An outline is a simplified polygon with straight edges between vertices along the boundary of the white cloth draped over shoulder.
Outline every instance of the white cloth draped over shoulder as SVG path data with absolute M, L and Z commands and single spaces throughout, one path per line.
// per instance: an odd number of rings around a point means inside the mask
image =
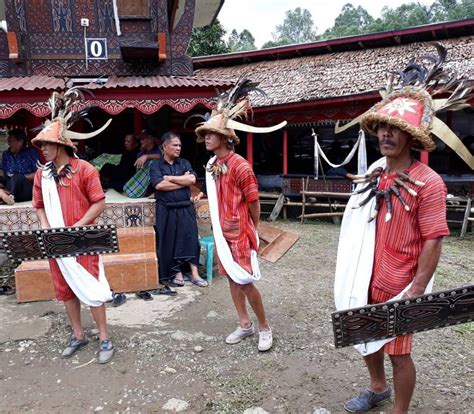
M 334 291 L 335 305 L 337 310 L 345 310 L 368 305 L 368 295 L 374 259 L 376 220 L 368 223 L 369 218 L 375 203 L 375 196 L 370 202 L 359 208 L 355 209 L 351 208 L 366 197 L 367 193 L 351 196 L 346 206 L 341 226 L 337 256 Z M 353 346 L 364 356 L 376 352 L 386 344 L 396 338 L 390 338 Z M 368 173 L 379 167 L 385 167 L 387 159 L 381 158 L 369 167 Z M 411 283 L 399 294 L 390 300 L 400 299 L 405 291 L 409 289 Z M 431 292 L 434 276 L 427 287 L 425 293 Z M 359 189 L 366 184 L 358 184 Z
M 252 274 L 249 273 L 234 261 L 229 245 L 224 237 L 219 218 L 219 210 L 216 187 L 216 184 L 208 168 L 215 162 L 217 157 L 213 156 L 208 162 L 206 170 L 206 187 L 214 239 L 218 256 L 224 268 L 233 281 L 239 284 L 247 284 L 252 283 L 260 279 L 261 275 L 257 257 L 257 251 L 251 250 L 251 258 Z M 259 242 L 257 233 L 257 242 Z
M 102 259 L 99 256 L 99 278 L 97 279 L 86 270 L 82 265 L 78 263 L 75 257 L 56 258 L 59 267 L 64 278 L 71 289 L 80 301 L 91 307 L 97 307 L 102 305 L 106 302 L 112 300 L 112 293 L 105 275 Z M 52 228 L 65 227 L 58 191 L 53 177 L 50 177 L 48 171 L 43 171 L 42 176 L 42 191 L 45 213 L 49 223 Z

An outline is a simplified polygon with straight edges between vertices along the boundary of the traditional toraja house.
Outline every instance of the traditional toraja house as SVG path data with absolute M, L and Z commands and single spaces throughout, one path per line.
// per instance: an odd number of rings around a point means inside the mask
M 406 64 L 411 57 L 426 54 L 426 50 L 435 49 L 429 42 L 438 41 L 448 49 L 448 63 L 464 78 L 474 79 L 474 19 L 435 24 L 394 31 L 377 33 L 241 53 L 200 57 L 192 59 L 198 76 L 217 78 L 235 79 L 244 74 L 255 81 L 259 81 L 261 88 L 268 94 L 266 98 L 256 97 L 252 100 L 254 111 L 253 119 L 256 125 L 274 124 L 284 120 L 288 120 L 288 126 L 284 131 L 265 136 L 241 135 L 241 149 L 262 179 L 268 174 L 285 175 L 284 184 L 290 192 L 299 192 L 301 179 L 293 180 L 292 176 L 314 176 L 314 139 L 311 134 L 313 128 L 318 136 L 318 140 L 330 160 L 337 164 L 341 162 L 357 139 L 358 128 L 354 127 L 338 135 L 334 133 L 336 121 L 346 122 L 359 115 L 380 99 L 378 92 L 384 85 L 383 80 L 388 72 Z M 437 151 L 430 153 L 421 153 L 420 157 L 442 175 L 445 180 L 462 182 L 461 194 L 474 192 L 474 172 L 441 142 L 437 140 Z M 473 109 L 466 109 L 455 113 L 446 112 L 443 119 L 461 138 L 472 154 L 474 150 Z M 368 163 L 378 158 L 373 140 L 368 137 Z M 346 168 L 350 171 L 357 169 L 354 161 Z M 279 182 L 273 180 L 270 186 Z
M 97 105 L 105 113 L 116 117 L 111 128 L 101 138 L 122 134 L 124 125 L 139 133 L 145 124 L 143 115 L 147 115 L 149 126 L 158 134 L 165 131 L 174 113 L 186 112 L 198 105 L 209 107 L 216 88 L 225 88 L 232 83 L 211 79 L 194 79 L 191 58 L 185 55 L 190 39 L 192 28 L 212 23 L 224 0 L 146 0 L 133 2 L 120 0 L 70 1 L 5 0 L 4 5 L 4 18 L 0 35 L 0 117 L 4 124 L 21 124 L 27 127 L 35 126 L 50 112 L 45 102 L 53 90 L 62 90 L 67 86 L 93 84 L 95 98 L 86 104 Z
M 62 91 L 73 86 L 86 86 L 94 92 L 83 105 L 99 107 L 91 116 L 94 125 L 103 125 L 105 120 L 112 117 L 112 124 L 90 144 L 97 152 L 120 152 L 124 134 L 139 133 L 145 126 L 158 136 L 177 123 L 174 119 L 181 113 L 185 113 L 196 107 L 202 110 L 211 108 L 216 88 L 222 89 L 230 86 L 233 82 L 193 77 L 192 59 L 185 55 L 193 28 L 212 23 L 224 2 L 223 0 L 146 0 L 136 1 L 114 0 L 6 0 L 0 2 L 0 128 L 16 126 L 26 128 L 29 140 L 35 135 L 30 129 L 37 126 L 51 113 L 46 101 L 53 91 Z M 105 256 L 104 261 L 110 284 L 115 291 L 134 291 L 156 287 L 157 281 L 154 223 L 154 199 L 130 199 L 116 193 L 107 192 L 107 208 L 98 221 L 98 225 L 113 224 L 119 227 L 120 255 Z M 22 264 L 16 271 L 17 300 L 24 301 L 52 298 L 53 294 L 47 262 L 31 262 Z M 40 225 L 29 202 L 0 207 L 0 231 L 27 231 L 37 229 Z M 186 146 L 194 157 L 194 141 Z M 89 127 L 84 123 L 82 132 L 87 132 Z

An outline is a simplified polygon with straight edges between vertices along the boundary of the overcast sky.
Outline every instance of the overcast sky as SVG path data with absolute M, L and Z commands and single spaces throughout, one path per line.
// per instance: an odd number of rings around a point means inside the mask
M 244 29 L 249 30 L 256 39 L 256 46 L 260 48 L 262 44 L 272 39 L 272 34 L 277 26 L 284 21 L 286 11 L 299 7 L 310 10 L 318 35 L 333 26 L 335 19 L 340 13 L 344 4 L 351 3 L 354 7 L 363 6 L 374 18 L 379 17 L 382 9 L 385 5 L 395 8 L 402 4 L 411 2 L 404 0 L 353 0 L 331 0 L 327 1 L 313 0 L 226 0 L 219 14 L 218 18 L 229 34 L 235 28 L 239 33 Z M 434 0 L 416 0 L 423 4 L 432 4 Z

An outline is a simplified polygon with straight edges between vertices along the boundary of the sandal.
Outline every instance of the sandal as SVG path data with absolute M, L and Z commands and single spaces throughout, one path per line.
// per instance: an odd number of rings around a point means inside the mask
M 0 289 L 0 295 L 4 295 L 7 296 L 15 294 L 15 289 L 9 286 L 1 286 Z
M 201 279 L 191 280 L 192 284 L 193 284 L 199 287 L 208 287 L 209 285 L 207 281 L 203 279 Z
M 151 294 L 147 291 L 140 291 L 135 294 L 137 298 L 142 299 L 146 301 L 154 300 Z
M 127 299 L 125 294 L 123 293 L 113 293 L 112 297 L 113 297 L 112 303 L 114 307 L 117 307 L 123 305 L 126 301 Z
M 172 283 L 177 287 L 182 287 L 186 284 L 185 283 L 184 279 L 173 278 Z
M 156 289 L 150 292 L 154 295 L 161 295 L 176 296 L 178 292 L 171 290 L 169 286 L 164 286 L 164 287 Z

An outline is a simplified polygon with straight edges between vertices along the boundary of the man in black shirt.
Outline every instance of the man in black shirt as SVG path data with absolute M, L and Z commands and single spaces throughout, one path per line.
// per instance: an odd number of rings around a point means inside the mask
M 191 280 L 193 284 L 202 287 L 208 286 L 207 282 L 200 277 L 197 269 L 200 251 L 196 218 L 194 206 L 191 200 L 191 187 L 196 181 L 196 175 L 188 161 L 180 158 L 181 146 L 181 139 L 177 133 L 170 132 L 163 135 L 163 157 L 152 162 L 150 169 L 150 180 L 155 189 L 156 209 L 156 222 L 158 237 L 158 252 L 160 283 L 165 285 L 178 286 L 184 286 L 183 272 L 183 265 L 189 265 L 191 269 Z

